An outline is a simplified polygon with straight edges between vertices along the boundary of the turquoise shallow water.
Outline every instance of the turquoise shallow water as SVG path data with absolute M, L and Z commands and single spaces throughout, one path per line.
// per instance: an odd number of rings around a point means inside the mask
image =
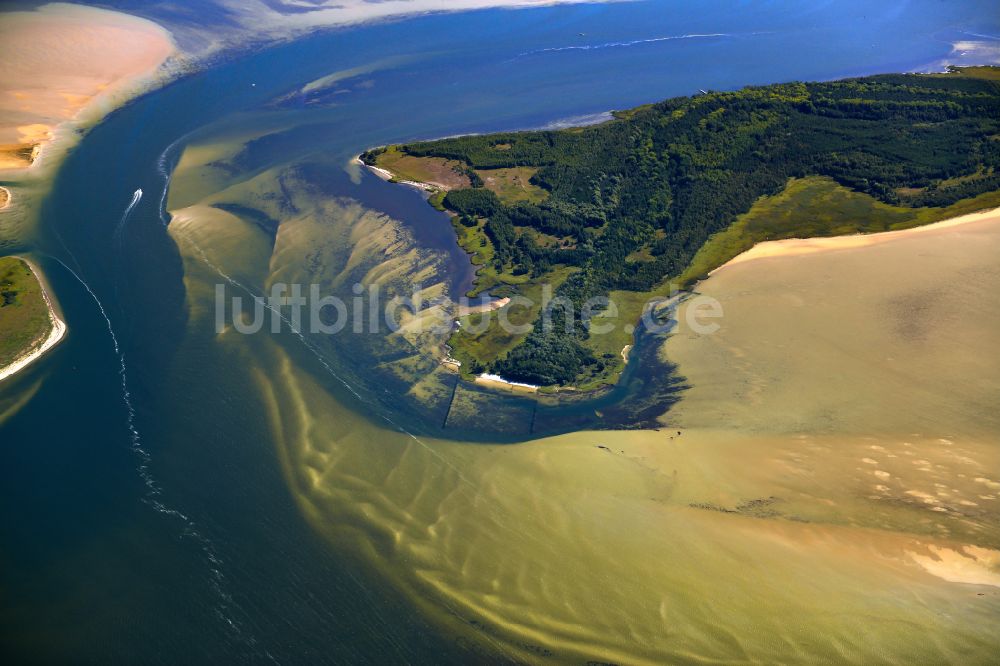
M 416 193 L 367 177 L 356 183 L 342 170 L 347 158 L 374 144 L 459 133 L 540 126 L 708 88 L 725 89 L 748 84 L 927 68 L 951 56 L 952 41 L 1000 32 L 991 3 L 893 3 L 875 10 L 863 2 L 809 4 L 716 2 L 685 9 L 671 3 L 597 5 L 433 16 L 325 33 L 225 60 L 135 101 L 92 130 L 66 161 L 42 210 L 37 237 L 22 240 L 45 270 L 72 330 L 66 342 L 32 369 L 0 387 L 0 400 L 32 394 L 28 404 L 0 428 L 0 646 L 19 661 L 129 662 L 274 661 L 467 663 L 465 649 L 430 625 L 360 564 L 332 553 L 303 520 L 285 485 L 263 411 L 240 359 L 218 353 L 209 331 L 188 333 L 181 259 L 162 223 L 160 205 L 165 179 L 185 143 L 227 127 L 271 125 L 285 128 L 253 144 L 240 159 L 247 172 L 299 160 L 323 189 L 402 220 L 426 246 L 453 250 L 449 230 Z M 336 360 L 362 394 L 382 397 L 360 402 L 328 377 L 324 387 L 367 420 L 407 413 L 396 396 L 364 383 L 365 367 L 345 356 Z M 278 101 L 313 79 L 394 56 L 406 57 L 365 75 L 349 95 L 303 103 Z M 116 230 L 136 188 L 145 193 L 128 218 L 121 244 L 114 242 Z M 296 360 L 320 378 L 324 373 L 301 352 Z

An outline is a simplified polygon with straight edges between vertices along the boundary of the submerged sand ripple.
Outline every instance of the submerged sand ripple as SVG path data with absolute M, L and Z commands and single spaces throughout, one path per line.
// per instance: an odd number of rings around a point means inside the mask
M 994 628 L 1000 615 L 1000 595 L 993 586 L 1000 546 L 1000 507 L 981 497 L 995 493 L 1000 461 L 995 405 L 997 360 L 987 355 L 998 332 L 997 275 L 992 270 L 1000 229 L 994 222 L 834 253 L 761 260 L 721 271 L 699 287 L 726 305 L 724 328 L 713 338 L 673 337 L 664 350 L 693 384 L 671 421 L 671 431 L 575 433 L 509 447 L 413 438 L 397 424 L 370 420 L 339 403 L 329 392 L 333 379 L 290 339 L 222 333 L 214 342 L 249 372 L 265 404 L 288 484 L 307 518 L 341 556 L 358 558 L 362 567 L 407 595 L 414 607 L 455 637 L 474 661 L 649 663 L 764 661 L 988 662 L 1000 647 Z M 321 279 L 333 286 L 356 274 L 387 281 L 434 268 L 388 221 L 345 201 L 315 205 L 296 199 L 295 212 L 272 211 L 282 224 L 275 238 L 198 207 L 212 201 L 200 193 L 170 224 L 184 257 L 194 332 L 207 325 L 213 273 L 205 258 L 262 286 L 276 279 Z M 939 290 L 919 336 L 899 336 L 910 307 L 893 315 L 892 305 L 930 288 Z M 227 183 L 228 197 L 266 191 L 276 172 L 244 184 Z M 977 283 L 955 282 L 954 274 L 977 275 Z

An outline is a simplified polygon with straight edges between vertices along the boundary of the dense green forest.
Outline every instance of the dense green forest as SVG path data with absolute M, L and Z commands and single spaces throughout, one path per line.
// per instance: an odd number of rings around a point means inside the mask
M 822 83 L 789 83 L 677 98 L 616 114 L 615 120 L 587 128 L 471 136 L 402 145 L 398 148 L 410 156 L 448 158 L 467 165 L 472 187 L 449 191 L 442 202 L 467 226 L 481 225 L 493 246 L 491 261 L 495 270 L 538 280 L 557 265 L 577 268 L 556 292 L 577 304 L 618 289 L 643 293 L 684 272 L 709 237 L 726 229 L 762 196 L 779 193 L 790 179 L 823 175 L 846 187 L 892 205 L 904 207 L 944 206 L 1000 187 L 1000 82 L 957 72 L 949 75 L 884 75 Z M 557 335 L 538 326 L 503 357 L 494 359 L 485 366 L 514 380 L 550 385 L 571 383 L 605 363 L 587 344 L 589 322 L 578 320 Z M 537 167 L 531 183 L 549 192 L 541 203 L 503 201 L 476 176 L 489 169 Z M 362 156 L 369 163 L 377 162 L 378 149 Z

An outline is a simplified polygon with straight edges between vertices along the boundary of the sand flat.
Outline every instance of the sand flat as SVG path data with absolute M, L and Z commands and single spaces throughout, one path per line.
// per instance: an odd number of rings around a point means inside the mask
M 724 304 L 720 332 L 695 339 L 682 330 L 663 349 L 692 385 L 659 430 L 573 433 L 515 445 L 494 446 L 408 435 L 405 424 L 371 419 L 339 401 L 328 387 L 342 376 L 321 366 L 321 353 L 277 336 L 239 335 L 231 328 L 211 339 L 219 355 L 233 355 L 258 391 L 287 483 L 305 517 L 337 554 L 400 591 L 424 617 L 476 653 L 469 662 L 550 663 L 988 663 L 1000 647 L 994 628 L 1000 616 L 1000 589 L 994 585 L 1000 546 L 1000 450 L 993 410 L 997 321 L 997 223 L 986 222 L 912 234 L 846 250 L 767 258 L 725 268 L 698 287 Z M 210 196 L 179 168 L 171 201 L 200 197 L 199 206 L 177 210 L 170 229 L 184 260 L 193 345 L 201 345 L 220 269 L 264 290 L 275 281 L 349 283 L 350 271 L 397 247 L 385 271 L 404 280 L 422 269 L 407 258 L 409 245 L 384 218 L 359 207 L 293 196 L 303 216 L 284 221 L 271 248 L 258 228 L 204 210 L 213 201 L 250 201 L 273 185 L 278 173 L 264 173 Z M 197 170 L 203 161 L 194 154 L 180 163 Z
M 717 334 L 701 336 L 682 330 L 667 342 L 664 351 L 693 385 L 672 416 L 673 421 L 689 427 L 716 427 L 721 424 L 778 432 L 934 433 L 947 439 L 959 433 L 1000 438 L 1000 420 L 992 406 L 1000 403 L 1000 358 L 994 353 L 1000 340 L 1000 272 L 995 260 L 1000 254 L 1000 212 L 991 211 L 915 229 L 871 236 L 765 243 L 734 260 L 698 286 L 698 292 L 718 299 L 726 311 Z
M 39 147 L 53 138 L 60 124 L 73 119 L 86 122 L 100 117 L 135 93 L 151 80 L 159 68 L 176 50 L 168 31 L 150 21 L 118 12 L 64 3 L 52 3 L 31 11 L 3 12 L 0 16 L 0 135 L 0 169 L 26 167 L 38 156 Z
M 693 386 L 659 431 L 573 433 L 514 446 L 485 446 L 411 438 L 381 428 L 372 430 L 329 397 L 280 350 L 258 339 L 256 379 L 268 406 L 288 480 L 308 519 L 338 548 L 360 554 L 378 574 L 394 582 L 428 617 L 490 652 L 530 663 L 673 663 L 693 661 L 833 662 L 874 660 L 884 663 L 983 661 L 1000 647 L 992 628 L 1000 616 L 997 565 L 1000 560 L 1000 504 L 991 484 L 1000 482 L 1000 450 L 995 416 L 997 362 L 990 354 L 1000 330 L 1000 273 L 993 267 L 1000 244 L 1000 218 L 993 217 L 835 252 L 776 257 L 732 266 L 699 286 L 726 306 L 723 328 L 713 336 L 674 335 L 664 349 Z

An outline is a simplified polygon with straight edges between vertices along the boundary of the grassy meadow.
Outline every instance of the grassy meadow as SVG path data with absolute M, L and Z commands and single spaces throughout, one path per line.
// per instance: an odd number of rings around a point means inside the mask
M 36 345 L 41 343 L 49 333 L 52 326 L 40 284 L 28 265 L 22 260 L 16 257 L 1 257 L 0 262 L 0 368 L 5 367 Z

